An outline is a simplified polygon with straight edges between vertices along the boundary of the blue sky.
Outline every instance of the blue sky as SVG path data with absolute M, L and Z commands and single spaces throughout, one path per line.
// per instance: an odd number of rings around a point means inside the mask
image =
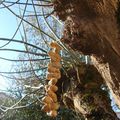
M 12 37 L 14 34 L 16 30 L 18 25 L 18 20 L 17 22 L 18 18 L 16 21 L 16 18 L 11 12 L 6 9 L 0 9 L 0 38 L 12 38 Z M 5 51 L 0 51 L 0 57 L 2 57 L 12 59 L 17 59 L 18 53 Z M 0 71 L 9 71 L 11 67 L 12 63 L 7 61 L 1 60 L 0 58 Z M 6 89 L 7 86 L 8 88 L 9 82 L 7 80 L 0 76 L 0 89 Z M 13 43 L 11 42 L 10 44 L 5 47 L 6 48 L 21 49 L 23 50 L 23 46 L 17 43 Z M 19 14 L 19 6 L 17 5 L 15 5 L 9 8 L 11 9 L 17 14 Z M 19 31 L 15 37 L 15 39 L 16 39 L 20 40 L 21 38 Z M 6 41 L 1 41 L 0 39 L 0 46 L 2 46 L 5 42 Z M 27 6 L 27 10 L 31 10 L 32 8 L 29 6 Z M 22 6 L 22 5 L 20 6 L 23 10 L 25 6 L 24 5 Z M 21 11 L 21 15 L 23 13 L 22 9 Z M 22 3 L 22 1 L 26 2 L 23 0 L 21 0 Z M 1 4 L 0 6 L 1 8 Z M 20 23 L 20 20 L 19 21 Z
M 17 22 L 16 17 L 7 10 L 5 9 L 0 9 L 0 38 L 12 38 L 13 35 L 15 31 L 17 26 Z M 0 71 L 9 71 L 9 70 L 11 67 L 11 62 L 3 61 L 5 60 L 0 60 Z M 10 58 L 14 58 L 18 55 L 15 53 L 13 53 L 0 51 L 0 57 Z M 7 86 L 8 88 L 9 82 L 1 76 L 0 77 L 0 89 L 6 89 Z M 7 46 L 8 47 L 11 48 L 9 47 L 15 48 L 16 46 L 19 47 L 18 45 L 14 43 L 13 45 L 13 43 Z M 18 33 L 15 38 L 17 39 L 21 38 L 20 37 L 19 33 Z M 0 41 L 0 46 L 4 44 L 6 42 Z

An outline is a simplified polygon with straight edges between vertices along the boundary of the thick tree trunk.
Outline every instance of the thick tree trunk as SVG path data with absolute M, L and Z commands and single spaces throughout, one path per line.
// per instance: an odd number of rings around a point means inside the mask
M 77 112 L 81 113 L 86 120 L 118 120 L 117 116 L 116 115 L 113 111 L 111 105 L 111 101 L 109 97 L 108 92 L 106 88 L 103 80 L 101 76 L 93 65 L 87 65 L 83 64 L 85 65 L 76 66 L 78 70 L 76 71 L 74 68 L 69 69 L 71 68 L 66 69 L 66 73 L 62 71 L 62 76 L 58 83 L 59 90 L 58 91 L 58 97 L 60 101 L 59 102 L 71 109 L 76 110 L 76 112 Z M 78 76 L 77 72 L 79 73 L 79 78 L 78 80 Z M 105 89 L 102 89 L 103 88 Z
M 119 26 L 117 22 L 119 13 L 119 4 L 118 0 L 54 0 L 54 8 L 57 14 L 61 20 L 65 21 L 65 28 L 63 38 L 62 40 L 73 49 L 78 51 L 86 55 L 90 55 L 93 62 L 93 64 L 97 69 L 101 75 L 104 79 L 107 85 L 114 97 L 116 102 L 119 106 L 120 108 L 120 45 L 119 30 Z

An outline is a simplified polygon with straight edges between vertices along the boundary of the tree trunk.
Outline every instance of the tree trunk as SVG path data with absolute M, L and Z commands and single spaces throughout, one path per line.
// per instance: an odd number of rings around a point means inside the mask
M 86 55 L 90 55 L 93 62 L 93 64 L 97 69 L 103 78 L 114 97 L 116 102 L 119 106 L 120 108 L 120 45 L 119 30 L 119 26 L 118 22 L 119 18 L 119 8 L 120 3 L 116 0 L 54 0 L 54 8 L 57 14 L 61 20 L 65 21 L 65 25 L 64 34 L 62 40 L 64 42 L 73 49 L 78 51 Z
M 117 116 L 116 115 L 113 111 L 111 105 L 111 101 L 109 96 L 108 91 L 101 76 L 93 65 L 88 65 L 82 64 L 84 65 L 76 66 L 78 70 L 77 71 L 73 68 L 64 68 L 66 69 L 66 73 L 62 71 L 61 79 L 58 81 L 57 85 L 59 88 L 57 93 L 59 101 L 62 105 L 66 106 L 70 109 L 72 109 L 79 113 L 81 113 L 83 117 L 87 120 L 118 120 Z M 77 75 L 77 72 L 80 73 L 78 74 Z M 78 76 L 79 75 L 79 78 L 78 80 Z

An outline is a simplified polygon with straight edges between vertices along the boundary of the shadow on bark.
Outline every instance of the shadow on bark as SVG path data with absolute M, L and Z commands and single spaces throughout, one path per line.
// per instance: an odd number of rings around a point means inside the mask
M 73 89 L 69 89 L 67 93 L 63 92 L 63 100 L 66 105 L 71 108 L 75 109 L 84 115 L 83 116 L 89 120 L 116 120 L 118 119 L 112 109 L 110 105 L 110 100 L 108 96 L 106 91 L 101 89 L 102 84 L 108 87 L 116 101 L 116 102 L 120 107 L 120 66 L 120 52 L 120 48 L 119 33 L 118 22 L 119 18 L 118 16 L 119 12 L 118 11 L 119 7 L 118 0 L 62 0 L 54 0 L 54 8 L 59 18 L 65 22 L 64 34 L 61 40 L 63 42 L 67 45 L 74 50 L 79 52 L 85 55 L 90 55 L 94 66 L 85 66 L 85 73 L 80 76 L 80 80 L 77 84 L 77 78 L 73 78 L 75 83 L 70 83 L 71 86 L 77 86 Z M 63 78 L 63 80 L 67 80 L 70 78 Z M 76 76 L 73 71 L 72 74 Z M 90 75 L 92 78 L 87 77 Z M 66 72 L 69 74 L 70 71 Z M 69 101 L 67 102 L 64 101 Z
M 61 104 L 61 106 L 66 107 L 75 111 L 81 114 L 87 120 L 118 120 L 117 116 L 116 115 L 113 111 L 111 106 L 111 102 L 109 94 L 109 91 L 105 85 L 105 84 L 101 76 L 93 65 L 88 65 L 82 64 L 84 65 L 76 66 L 78 67 L 79 79 L 76 71 L 74 68 L 66 68 L 66 72 L 62 70 L 62 76 L 57 85 L 59 88 L 57 93 L 59 101 Z
M 120 67 L 117 66 L 120 66 L 120 47 L 119 32 L 120 34 L 118 22 L 119 20 L 119 9 L 120 9 L 118 0 L 100 0 L 102 1 L 96 0 L 54 0 L 54 8 L 59 18 L 65 22 L 65 25 L 63 37 L 61 40 L 74 50 L 78 51 L 83 54 L 86 55 L 90 55 L 93 62 L 93 64 L 104 79 L 105 82 L 112 94 L 116 102 L 119 106 L 120 108 Z

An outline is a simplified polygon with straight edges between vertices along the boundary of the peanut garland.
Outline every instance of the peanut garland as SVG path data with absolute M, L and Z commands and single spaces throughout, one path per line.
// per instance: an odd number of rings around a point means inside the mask
M 60 65 L 61 58 L 59 54 L 59 53 L 61 49 L 61 47 L 55 42 L 51 42 L 50 46 L 52 49 L 52 50 L 48 52 L 48 54 L 50 58 L 50 63 L 48 65 L 48 73 L 46 79 L 49 80 L 48 85 L 45 86 L 46 95 L 42 100 L 42 101 L 44 104 L 44 106 L 42 108 L 43 111 L 47 113 L 47 115 L 51 116 L 52 117 L 56 117 L 58 113 L 57 114 L 57 110 L 58 110 L 60 105 L 59 104 L 58 102 L 56 93 L 54 93 L 58 90 L 58 86 L 57 88 L 56 84 L 59 78 L 60 80 L 61 76 L 60 70 L 61 66 L 61 63 Z

